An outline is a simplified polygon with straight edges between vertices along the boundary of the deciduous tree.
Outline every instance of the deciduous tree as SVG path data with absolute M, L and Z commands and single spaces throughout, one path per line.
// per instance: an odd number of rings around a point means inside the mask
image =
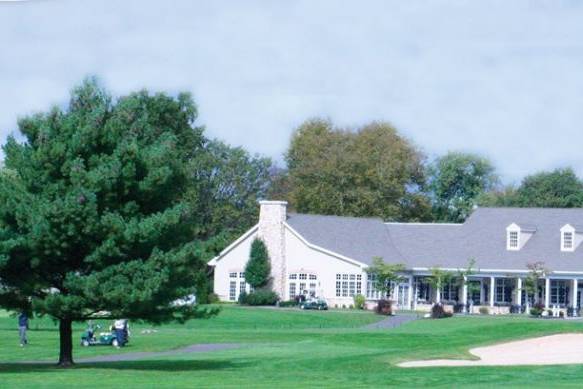
M 463 222 L 470 213 L 479 196 L 495 187 L 499 178 L 495 175 L 493 165 L 485 158 L 472 154 L 456 152 L 451 152 L 435 160 L 430 169 L 430 188 L 433 199 L 433 208 L 436 221 Z
M 374 257 L 371 265 L 366 270 L 367 273 L 372 276 L 374 288 L 378 291 L 382 293 L 382 296 L 390 296 L 395 283 L 402 281 L 404 278 L 401 273 L 405 270 L 404 264 L 393 264 L 385 263 L 381 257 Z
M 355 129 L 336 129 L 330 121 L 317 119 L 304 122 L 294 133 L 286 156 L 290 189 L 289 196 L 292 204 L 298 212 L 355 216 L 376 216 L 388 220 L 424 220 L 428 215 L 429 204 L 423 194 L 424 176 L 423 155 L 410 141 L 398 134 L 394 127 L 386 123 L 374 122 Z

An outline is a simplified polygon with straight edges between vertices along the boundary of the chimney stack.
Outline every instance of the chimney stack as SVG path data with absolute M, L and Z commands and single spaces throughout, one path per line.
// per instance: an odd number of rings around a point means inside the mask
M 273 291 L 277 293 L 283 300 L 285 297 L 285 280 L 286 268 L 284 223 L 286 220 L 287 201 L 259 201 L 260 209 L 258 231 L 258 236 L 265 244 L 267 248 L 271 263 L 271 284 Z

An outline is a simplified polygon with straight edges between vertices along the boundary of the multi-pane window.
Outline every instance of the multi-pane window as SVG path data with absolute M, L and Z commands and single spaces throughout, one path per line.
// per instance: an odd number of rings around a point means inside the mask
M 362 275 L 358 274 L 336 274 L 336 297 L 352 297 L 362 292 Z
M 233 301 L 237 300 L 242 292 L 249 292 L 253 289 L 245 281 L 245 272 L 230 272 L 229 277 L 231 280 L 229 284 L 229 300 Z
M 367 277 L 367 288 L 366 297 L 370 299 L 374 299 L 376 300 L 382 298 L 381 294 L 383 294 L 375 288 L 376 276 L 373 274 L 368 274 Z
M 495 281 L 495 302 L 500 303 L 511 303 L 512 301 L 513 280 L 508 279 L 504 278 L 497 278 Z
M 513 249 L 517 249 L 519 245 L 519 235 L 518 231 L 509 231 L 508 236 L 508 244 L 509 248 Z
M 229 300 L 234 301 L 236 300 L 236 281 L 230 281 L 229 290 Z
M 296 284 L 294 283 L 290 283 L 289 288 L 289 299 L 292 300 L 296 297 Z
M 309 293 L 315 295 L 316 291 L 316 285 L 317 287 L 316 283 L 310 283 L 309 286 Z
M 444 284 L 442 288 L 441 299 L 447 301 L 457 301 L 458 299 L 458 286 L 453 283 L 449 282 L 449 283 Z
M 348 281 L 342 281 L 342 297 L 348 297 Z
M 567 281 L 563 280 L 551 280 L 550 284 L 550 304 L 556 304 L 565 305 L 567 301 Z
M 299 291 L 302 295 L 303 294 L 307 291 L 306 288 L 306 283 L 299 283 Z
M 417 300 L 420 302 L 429 302 L 431 299 L 431 288 L 429 283 L 427 279 L 423 278 L 417 278 L 416 284 L 417 290 Z
M 289 282 L 288 280 L 289 287 L 288 287 L 290 299 L 294 298 L 299 294 L 305 294 L 306 292 L 311 295 L 315 296 L 317 291 L 317 282 L 313 282 L 318 279 L 316 274 L 304 273 L 292 273 L 288 275 Z M 309 288 L 307 288 L 308 284 L 307 284 L 306 280 L 310 280 Z
M 571 232 L 563 232 L 563 250 L 572 250 L 573 248 L 573 233 Z

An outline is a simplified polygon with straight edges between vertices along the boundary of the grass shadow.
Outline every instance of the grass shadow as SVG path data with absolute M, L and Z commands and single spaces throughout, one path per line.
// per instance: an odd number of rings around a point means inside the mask
M 236 363 L 226 360 L 144 360 L 142 361 L 100 362 L 88 363 L 79 363 L 69 369 L 64 369 L 50 363 L 0 363 L 0 375 L 7 373 L 51 373 L 78 370 L 105 369 L 122 370 L 134 370 L 161 371 L 166 372 L 183 371 L 221 370 L 228 369 L 243 368 L 250 364 L 240 362 Z

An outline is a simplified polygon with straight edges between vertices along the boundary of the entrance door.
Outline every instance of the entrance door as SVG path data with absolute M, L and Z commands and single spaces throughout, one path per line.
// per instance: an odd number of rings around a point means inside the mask
M 401 308 L 408 308 L 409 306 L 409 298 L 408 300 L 409 292 L 408 294 L 409 289 L 409 285 L 407 284 L 399 284 L 398 297 L 398 306 Z

